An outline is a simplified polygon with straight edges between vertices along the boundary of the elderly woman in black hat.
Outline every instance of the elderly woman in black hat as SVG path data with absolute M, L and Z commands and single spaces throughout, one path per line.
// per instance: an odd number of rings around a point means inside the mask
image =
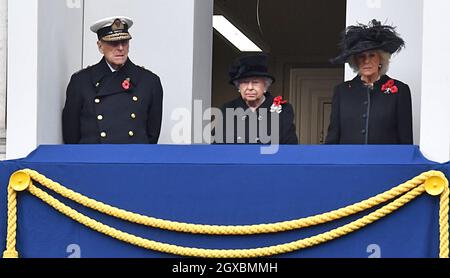
M 235 99 L 222 105 L 223 125 L 222 134 L 219 135 L 217 127 L 215 134 L 215 143 L 248 144 L 298 144 L 298 139 L 295 132 L 294 119 L 294 112 L 292 106 L 283 100 L 281 96 L 274 97 L 269 92 L 270 86 L 275 82 L 275 78 L 268 73 L 267 60 L 267 56 L 262 54 L 258 54 L 239 58 L 231 67 L 229 72 L 230 78 L 230 83 L 237 89 L 239 96 Z
M 341 54 L 331 61 L 335 63 L 343 63 L 348 62 L 357 75 L 353 80 L 340 84 L 335 88 L 334 93 L 330 123 L 326 140 L 327 144 L 413 144 L 411 94 L 408 85 L 387 75 L 391 55 L 401 50 L 404 46 L 404 42 L 395 31 L 394 27 L 380 24 L 376 19 L 367 25 L 361 25 L 351 26 L 347 28 L 341 44 L 342 50 Z

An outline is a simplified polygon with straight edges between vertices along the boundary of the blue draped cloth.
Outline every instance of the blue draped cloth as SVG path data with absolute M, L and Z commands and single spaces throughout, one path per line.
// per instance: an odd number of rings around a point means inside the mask
M 426 160 L 416 146 L 281 146 L 277 154 L 262 156 L 260 146 L 244 145 L 198 145 L 184 146 L 144 145 L 62 145 L 40 147 L 24 159 L 0 162 L 0 238 L 5 246 L 7 214 L 7 186 L 10 175 L 19 169 L 30 168 L 67 187 L 88 197 L 126 210 L 153 217 L 188 223 L 225 225 L 244 225 L 279 222 L 311 216 L 341 208 L 372 197 L 430 170 L 438 170 L 450 177 L 450 164 L 441 164 Z M 310 258 L 333 257 L 364 258 L 375 256 L 382 257 L 439 257 L 439 198 L 424 194 L 392 214 L 358 231 L 322 245 L 276 256 L 280 258 Z M 21 257 L 69 257 L 75 253 L 82 257 L 133 257 L 172 258 L 177 256 L 144 249 L 118 241 L 96 232 L 66 217 L 25 191 L 18 195 L 18 225 L 17 248 Z M 351 222 L 367 214 L 363 213 L 327 224 L 282 233 L 247 236 L 215 236 L 184 234 L 145 227 L 106 216 L 51 193 L 55 197 L 84 214 L 123 231 L 156 241 L 189 247 L 221 249 L 243 249 L 270 246 L 295 241 L 322 233 Z

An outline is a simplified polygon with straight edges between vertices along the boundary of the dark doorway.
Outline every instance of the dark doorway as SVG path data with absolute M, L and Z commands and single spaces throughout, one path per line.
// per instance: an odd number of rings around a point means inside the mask
M 324 135 L 324 118 L 328 112 L 329 101 L 322 95 L 313 100 L 302 108 L 301 103 L 303 96 L 292 90 L 302 90 L 292 85 L 296 78 L 293 74 L 299 72 L 309 78 L 310 72 L 305 75 L 304 70 L 314 69 L 313 73 L 323 69 L 328 76 L 334 67 L 338 76 L 337 83 L 343 80 L 343 66 L 333 66 L 327 61 L 338 53 L 338 45 L 341 32 L 345 29 L 346 15 L 346 0 L 215 0 L 214 13 L 223 15 L 269 55 L 269 70 L 275 77 L 277 81 L 270 89 L 273 95 L 281 95 L 292 103 L 296 111 L 296 123 L 299 134 L 301 129 L 303 134 L 299 137 L 302 144 L 320 144 Z M 218 107 L 237 96 L 237 90 L 228 83 L 228 69 L 231 63 L 239 56 L 246 54 L 241 52 L 218 33 L 214 30 L 213 47 L 213 69 L 212 106 Z M 313 110 L 322 110 L 325 114 L 308 119 Z M 337 78 L 332 78 L 326 82 L 328 86 Z M 314 80 L 312 86 L 309 90 L 316 90 Z M 307 92 L 306 98 L 311 98 L 311 92 Z M 316 82 L 320 82 L 323 77 L 318 77 Z M 310 107 L 313 103 L 316 107 Z

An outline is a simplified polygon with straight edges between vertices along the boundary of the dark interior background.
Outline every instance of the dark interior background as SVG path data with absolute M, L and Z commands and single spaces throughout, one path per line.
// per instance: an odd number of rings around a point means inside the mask
M 346 13 L 346 0 L 259 0 L 260 30 L 257 19 L 258 0 L 214 0 L 214 13 L 223 15 L 242 31 L 269 55 L 269 70 L 275 77 L 277 81 L 271 88 L 272 94 L 289 96 L 289 74 L 291 68 L 325 68 L 336 67 L 327 61 L 338 54 L 338 46 L 341 32 L 345 29 Z M 218 107 L 237 96 L 237 90 L 228 84 L 228 68 L 235 59 L 243 54 L 218 33 L 214 30 L 213 47 L 213 71 L 212 94 L 212 106 Z

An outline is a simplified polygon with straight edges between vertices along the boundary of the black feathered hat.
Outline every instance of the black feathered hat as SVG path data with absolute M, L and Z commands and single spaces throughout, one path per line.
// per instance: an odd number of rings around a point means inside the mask
M 254 54 L 239 58 L 233 63 L 229 70 L 230 84 L 234 85 L 234 82 L 237 80 L 250 77 L 266 77 L 272 80 L 272 83 L 274 83 L 275 79 L 272 75 L 268 73 L 268 68 L 267 55 L 263 54 Z
M 361 24 L 347 27 L 343 34 L 341 44 L 340 42 L 341 54 L 335 58 L 330 60 L 333 63 L 346 63 L 350 57 L 356 54 L 371 50 L 381 50 L 391 54 L 399 51 L 403 48 L 405 44 L 403 40 L 396 32 L 394 27 L 386 25 L 383 25 L 378 21 L 374 19 L 367 25 Z

